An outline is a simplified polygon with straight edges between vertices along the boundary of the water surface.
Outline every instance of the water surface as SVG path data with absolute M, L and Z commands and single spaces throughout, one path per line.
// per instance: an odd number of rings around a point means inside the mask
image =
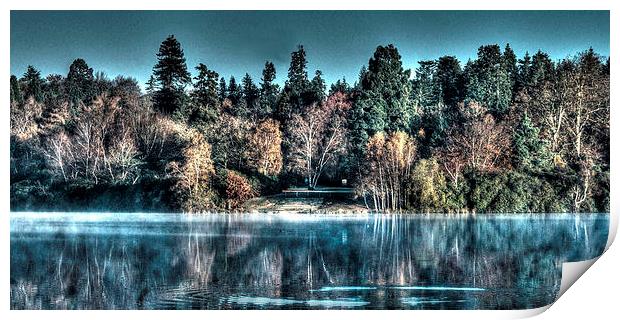
M 207 215 L 141 214 L 11 213 L 11 309 L 520 309 L 540 307 L 553 302 L 559 290 L 562 262 L 591 259 L 601 254 L 606 244 L 608 231 L 608 214 L 580 215 L 559 214 L 539 215 L 498 215 L 457 217 L 417 215 L 365 215 L 361 216 L 285 215 Z

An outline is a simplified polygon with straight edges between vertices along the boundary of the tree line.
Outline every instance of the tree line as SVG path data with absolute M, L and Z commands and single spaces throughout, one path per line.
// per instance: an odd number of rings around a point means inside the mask
M 556 62 L 541 51 L 518 58 L 509 45 L 481 45 L 476 58 L 463 64 L 454 55 L 421 62 L 413 72 L 404 68 L 401 56 L 394 45 L 378 46 L 352 85 L 343 78 L 328 87 L 319 69 L 309 76 L 305 48 L 300 45 L 292 54 L 287 76 L 282 88 L 276 82 L 275 64 L 267 60 L 258 83 L 247 73 L 238 82 L 234 76 L 226 79 L 201 62 L 191 74 L 180 43 L 171 35 L 162 42 L 152 74 L 143 93 L 136 79 L 120 76 L 110 80 L 103 72 L 94 72 L 82 58 L 72 62 L 67 75 L 51 74 L 44 78 L 36 68 L 29 66 L 21 78 L 11 75 L 11 205 L 13 209 L 68 208 L 70 204 L 111 209 L 194 211 L 243 208 L 245 201 L 257 196 L 275 194 L 289 186 L 339 185 L 344 178 L 354 189 L 359 202 L 377 212 L 609 212 L 609 61 L 590 49 Z

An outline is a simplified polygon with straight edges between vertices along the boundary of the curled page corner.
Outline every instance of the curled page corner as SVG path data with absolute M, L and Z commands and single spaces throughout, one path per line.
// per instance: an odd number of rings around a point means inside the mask
M 607 242 L 603 254 L 607 251 L 615 239 L 618 227 L 618 218 L 617 214 L 612 213 L 612 212 L 616 212 L 612 210 L 609 214 L 609 230 Z
M 610 218 L 608 238 L 604 251 L 598 256 L 592 259 L 574 262 L 566 262 L 562 264 L 562 277 L 559 291 L 555 300 L 556 301 L 590 268 L 609 248 L 615 239 L 618 225 L 618 217 L 614 214 L 610 213 Z M 551 303 L 548 307 L 552 305 Z
M 507 314 L 505 319 L 519 319 L 530 318 L 541 314 L 547 310 L 551 307 L 553 303 L 548 304 L 548 305 L 541 307 L 531 309 L 519 310 L 514 310 L 509 313 L 511 314 Z
M 562 264 L 562 277 L 559 291 L 557 296 L 555 300 L 557 301 L 587 270 L 597 261 L 600 256 L 589 260 L 573 262 L 566 262 Z

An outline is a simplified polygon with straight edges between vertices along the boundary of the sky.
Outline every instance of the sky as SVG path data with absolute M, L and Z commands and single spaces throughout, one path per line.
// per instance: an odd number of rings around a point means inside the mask
M 52 73 L 66 75 L 70 64 L 75 58 L 82 58 L 96 71 L 103 71 L 111 78 L 120 75 L 135 77 L 143 86 L 152 72 L 160 43 L 171 33 L 179 40 L 184 50 L 189 70 L 196 76 L 195 65 L 203 63 L 227 79 L 232 75 L 239 80 L 247 71 L 258 83 L 266 60 L 273 61 L 276 67 L 278 83 L 284 83 L 290 61 L 290 54 L 300 43 L 306 48 L 309 77 L 317 68 L 321 70 L 328 85 L 343 77 L 350 83 L 355 82 L 362 66 L 366 64 L 378 45 L 394 44 L 401 54 L 405 68 L 416 69 L 418 61 L 432 59 L 445 55 L 453 55 L 463 62 L 475 57 L 479 46 L 497 43 L 504 47 L 508 42 L 519 58 L 527 51 L 531 53 L 540 49 L 546 52 L 555 60 L 574 55 L 591 47 L 603 56 L 609 56 L 610 24 L 608 11 L 11 11 L 10 31 L 11 37 L 10 57 L 11 73 L 21 77 L 28 65 L 33 65 L 45 75 Z

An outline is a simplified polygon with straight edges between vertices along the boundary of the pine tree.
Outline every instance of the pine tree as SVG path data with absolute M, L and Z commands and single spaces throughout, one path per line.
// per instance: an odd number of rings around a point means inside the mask
M 201 63 L 196 67 L 198 74 L 194 79 L 195 80 L 194 89 L 190 95 L 192 99 L 192 105 L 191 110 L 188 115 L 188 120 L 192 123 L 204 123 L 216 117 L 217 115 L 219 103 L 218 88 L 218 84 L 217 80 L 219 76 L 217 72 L 207 69 L 209 68 L 205 65 Z
M 513 91 L 513 94 L 516 93 L 515 88 L 518 73 L 517 64 L 517 59 L 515 54 L 509 44 L 506 44 L 502 58 L 503 66 L 507 73 L 510 80 L 511 87 Z
M 254 83 L 250 75 L 247 72 L 242 79 L 242 94 L 244 102 L 249 114 L 248 115 L 254 120 L 260 119 L 262 115 L 261 115 L 259 107 L 260 107 L 259 103 L 260 93 L 258 87 Z
M 303 45 L 299 45 L 297 51 L 291 52 L 291 61 L 288 73 L 288 78 L 285 83 L 283 93 L 278 102 L 277 118 L 283 124 L 287 122 L 292 116 L 294 114 L 303 112 L 303 109 L 309 104 L 313 102 L 310 92 L 310 83 L 306 68 L 307 64 L 306 55 Z
M 454 109 L 458 103 L 463 100 L 464 85 L 463 80 L 463 75 L 459 60 L 453 56 L 445 56 L 439 58 L 437 61 L 436 72 L 434 76 L 437 88 L 438 88 L 440 97 L 444 104 L 452 109 Z
M 380 106 L 375 106 L 384 109 L 374 114 L 386 116 L 381 120 L 374 120 L 371 122 L 383 122 L 385 126 L 384 130 L 389 132 L 400 131 L 409 131 L 412 123 L 415 119 L 410 98 L 411 87 L 409 82 L 410 70 L 403 70 L 401 57 L 396 48 L 391 44 L 387 46 L 378 46 L 373 56 L 369 61 L 368 68 L 360 82 L 362 90 L 368 92 L 368 96 L 375 96 L 380 97 Z
M 162 43 L 157 54 L 158 61 L 153 70 L 153 74 L 157 82 L 159 90 L 155 93 L 154 100 L 154 104 L 161 112 L 169 114 L 182 110 L 186 99 L 185 86 L 191 83 L 191 76 L 187 69 L 185 58 L 181 45 L 173 35 L 169 35 Z
M 308 89 L 309 83 L 307 71 L 306 69 L 307 65 L 306 54 L 303 45 L 299 45 L 298 50 L 291 53 L 291 61 L 288 73 L 288 81 L 287 83 L 290 88 L 292 92 L 294 92 L 298 95 L 300 95 Z
M 517 71 L 517 75 L 515 83 L 515 92 L 519 92 L 528 86 L 531 76 L 531 58 L 528 52 L 526 52 L 523 59 L 519 59 L 518 64 Z
M 435 76 L 437 63 L 432 60 L 427 61 L 418 61 L 419 66 L 415 72 L 415 79 L 413 80 L 412 91 L 412 101 L 415 105 L 423 110 L 438 103 L 439 96 L 437 95 L 439 88 L 436 87 L 434 76 Z
M 322 73 L 320 70 L 316 70 L 315 75 L 312 80 L 310 84 L 309 96 L 308 101 L 310 104 L 315 103 L 321 103 L 325 100 L 326 96 L 325 97 L 326 85 L 324 80 L 322 77 Z
M 554 75 L 554 64 L 549 57 L 548 54 L 543 52 L 539 50 L 532 58 L 530 77 L 527 80 L 527 85 L 532 86 L 539 85 L 544 83 L 548 81 L 553 81 Z
M 16 76 L 11 74 L 10 79 L 10 101 L 11 103 L 16 102 L 14 103 L 20 104 L 23 102 L 23 98 L 19 82 Z
M 57 105 L 66 98 L 64 88 L 65 84 L 65 80 L 62 75 L 56 74 L 51 74 L 46 77 L 46 83 L 44 91 L 45 93 L 45 100 L 47 105 Z
M 32 66 L 28 66 L 27 69 L 22 78 L 22 82 L 24 83 L 24 97 L 28 98 L 32 97 L 35 101 L 39 102 L 43 102 L 43 86 L 45 81 L 43 80 L 39 71 Z
M 242 97 L 242 93 L 241 86 L 237 84 L 236 80 L 234 76 L 231 76 L 229 80 L 228 89 L 228 94 L 227 98 L 231 101 L 232 105 L 235 106 L 239 103 Z
M 527 114 L 525 114 L 515 130 L 513 138 L 513 161 L 516 168 L 523 170 L 534 171 L 538 171 L 546 169 L 550 163 L 551 158 L 546 145 L 544 141 L 538 137 L 540 130 L 533 124 Z
M 352 89 L 350 85 L 349 85 L 344 77 L 342 79 L 338 79 L 335 83 L 331 84 L 329 92 L 329 96 L 337 92 L 340 92 L 346 94 L 350 94 Z
M 512 99 L 512 87 L 509 75 L 505 68 L 502 57 L 501 51 L 499 45 L 487 45 L 479 48 L 478 53 L 478 58 L 469 66 L 467 74 L 467 98 L 481 103 L 488 108 L 494 116 L 501 117 L 506 113 Z
M 68 96 L 72 104 L 76 105 L 80 102 L 89 102 L 94 96 L 94 82 L 93 69 L 88 66 L 84 59 L 79 58 L 74 60 L 69 69 L 69 72 L 66 78 L 66 88 Z
M 270 117 L 276 108 L 276 105 L 278 96 L 279 86 L 273 82 L 275 81 L 276 77 L 276 70 L 273 62 L 267 61 L 264 68 L 262 73 L 260 93 L 260 111 L 261 117 Z
M 220 78 L 219 87 L 219 98 L 222 103 L 227 96 L 228 92 L 225 78 L 223 77 Z
M 147 94 L 153 94 L 156 90 L 156 81 L 154 76 L 152 74 L 149 79 L 146 83 L 146 87 L 145 89 Z

